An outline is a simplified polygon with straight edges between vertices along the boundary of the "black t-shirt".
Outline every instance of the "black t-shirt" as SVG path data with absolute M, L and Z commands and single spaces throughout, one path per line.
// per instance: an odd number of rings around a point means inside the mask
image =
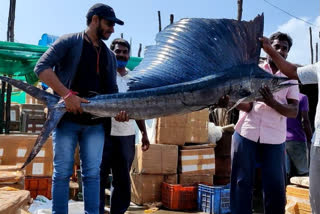
M 100 47 L 95 47 L 85 39 L 83 41 L 83 46 L 80 61 L 77 70 L 76 75 L 73 81 L 71 86 L 71 90 L 79 93 L 78 96 L 81 97 L 88 98 L 98 94 L 105 94 L 107 91 L 106 79 L 107 77 L 107 65 L 108 61 L 106 49 L 105 44 L 101 41 Z M 95 125 L 103 122 L 105 118 L 96 118 L 90 114 L 86 113 L 76 115 L 67 112 L 64 117 L 78 123 L 88 125 Z M 97 58 L 99 55 L 99 62 L 97 62 Z M 97 69 L 97 65 L 99 65 L 99 69 Z

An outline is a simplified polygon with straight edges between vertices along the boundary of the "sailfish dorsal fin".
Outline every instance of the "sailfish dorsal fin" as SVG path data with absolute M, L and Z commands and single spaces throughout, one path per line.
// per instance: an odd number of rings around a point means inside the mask
M 159 87 L 191 81 L 203 77 L 225 71 L 227 69 L 244 64 L 258 63 L 261 47 L 258 38 L 262 36 L 263 30 L 263 14 L 257 16 L 253 21 L 239 21 L 228 19 L 187 18 L 170 25 L 156 35 L 156 44 L 146 47 L 145 56 L 141 63 L 132 71 L 131 80 L 129 83 L 129 90 L 135 90 Z

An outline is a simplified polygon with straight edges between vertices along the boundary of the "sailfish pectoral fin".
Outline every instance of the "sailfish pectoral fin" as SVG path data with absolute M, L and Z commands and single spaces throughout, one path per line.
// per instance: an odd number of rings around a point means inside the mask
M 228 113 L 235 108 L 242 102 L 248 98 L 249 97 L 244 97 L 240 99 L 232 106 L 232 107 L 228 109 L 227 113 Z
M 49 137 L 52 131 L 57 125 L 66 111 L 64 110 L 66 109 L 59 108 L 56 108 L 49 110 L 48 117 L 43 126 L 41 132 L 36 140 L 36 141 L 27 159 L 21 168 L 22 169 L 26 167 L 36 156 L 39 152 Z

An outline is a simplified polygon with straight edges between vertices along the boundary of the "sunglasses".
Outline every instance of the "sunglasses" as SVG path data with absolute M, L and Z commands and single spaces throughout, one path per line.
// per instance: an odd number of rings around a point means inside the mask
M 100 20 L 104 19 L 106 26 L 107 25 L 109 27 L 114 27 L 116 23 L 112 21 L 108 20 L 107 20 L 103 18 L 98 17 L 100 18 Z
M 107 20 L 105 21 L 107 22 L 105 22 L 108 27 L 114 27 L 115 26 L 115 22 L 114 22 Z

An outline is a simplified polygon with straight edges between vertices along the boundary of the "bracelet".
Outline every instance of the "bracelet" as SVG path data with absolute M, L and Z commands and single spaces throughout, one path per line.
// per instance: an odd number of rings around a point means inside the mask
M 64 100 L 73 95 L 77 95 L 78 93 L 79 92 L 75 92 L 71 90 L 69 90 L 67 94 L 63 97 L 63 101 Z

